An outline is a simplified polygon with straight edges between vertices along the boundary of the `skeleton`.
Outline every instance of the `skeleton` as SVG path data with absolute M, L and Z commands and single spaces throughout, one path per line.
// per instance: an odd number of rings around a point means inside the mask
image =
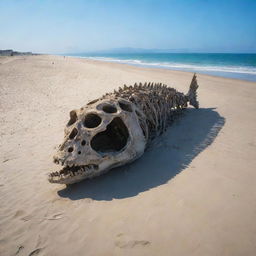
M 151 140 L 165 131 L 167 127 L 183 109 L 187 107 L 187 103 L 197 108 L 199 107 L 196 91 L 198 87 L 196 76 L 194 73 L 188 93 L 186 95 L 159 83 L 134 84 L 134 86 L 125 86 L 114 93 L 106 94 L 101 98 L 92 101 L 82 108 L 70 111 L 70 119 L 66 126 L 65 131 L 64 141 L 59 147 L 58 151 L 54 157 L 54 162 L 63 166 L 61 170 L 49 174 L 48 179 L 50 183 L 70 184 L 78 182 L 84 179 L 91 178 L 102 174 L 115 167 L 129 163 L 140 157 Z

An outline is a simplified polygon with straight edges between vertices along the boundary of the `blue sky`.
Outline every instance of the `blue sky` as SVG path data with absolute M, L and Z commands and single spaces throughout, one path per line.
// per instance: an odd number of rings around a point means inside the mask
M 16 50 L 49 53 L 71 53 L 123 47 L 168 49 L 185 49 L 196 52 L 256 52 L 256 0 L 123 0 L 75 0 L 71 1 L 59 0 L 0 0 L 0 49 L 12 48 Z

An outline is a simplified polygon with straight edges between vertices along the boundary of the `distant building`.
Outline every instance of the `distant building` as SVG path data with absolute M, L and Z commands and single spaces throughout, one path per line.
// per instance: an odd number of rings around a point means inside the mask
M 26 55 L 33 55 L 33 53 L 31 52 L 21 52 L 13 51 L 12 49 L 8 49 L 6 50 L 0 50 L 0 56 L 11 56 Z

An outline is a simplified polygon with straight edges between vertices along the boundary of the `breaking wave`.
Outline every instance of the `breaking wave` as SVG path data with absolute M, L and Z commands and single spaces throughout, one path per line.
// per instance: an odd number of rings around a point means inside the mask
M 219 72 L 226 72 L 243 74 L 247 74 L 256 75 L 256 67 L 252 67 L 230 66 L 224 66 L 218 65 L 218 66 L 210 65 L 206 65 L 186 64 L 182 63 L 160 62 L 147 62 L 135 59 L 119 59 L 104 57 L 83 57 L 85 58 L 104 61 L 111 62 L 115 62 L 125 64 L 127 64 L 145 66 L 153 67 L 166 68 L 177 70 L 192 71 L 196 71 L 196 72 L 200 71 Z

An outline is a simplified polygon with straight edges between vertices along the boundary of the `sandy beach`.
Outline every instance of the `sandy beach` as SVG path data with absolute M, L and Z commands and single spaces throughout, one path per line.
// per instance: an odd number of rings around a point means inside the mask
M 92 256 L 128 255 L 217 256 L 252 256 L 256 254 L 256 83 L 238 80 L 198 74 L 200 110 L 189 108 L 162 136 L 156 139 L 140 159 L 133 163 L 113 170 L 105 175 L 70 186 L 51 184 L 47 181 L 47 173 L 60 167 L 53 163 L 52 158 L 58 144 L 62 143 L 64 126 L 69 119 L 69 112 L 84 105 L 90 101 L 125 84 L 131 85 L 137 82 L 162 82 L 182 92 L 187 93 L 193 73 L 185 72 L 137 67 L 121 64 L 59 56 L 41 55 L 34 56 L 0 57 L 1 152 L 0 167 L 0 256 L 44 255 L 51 256 L 81 255 Z

